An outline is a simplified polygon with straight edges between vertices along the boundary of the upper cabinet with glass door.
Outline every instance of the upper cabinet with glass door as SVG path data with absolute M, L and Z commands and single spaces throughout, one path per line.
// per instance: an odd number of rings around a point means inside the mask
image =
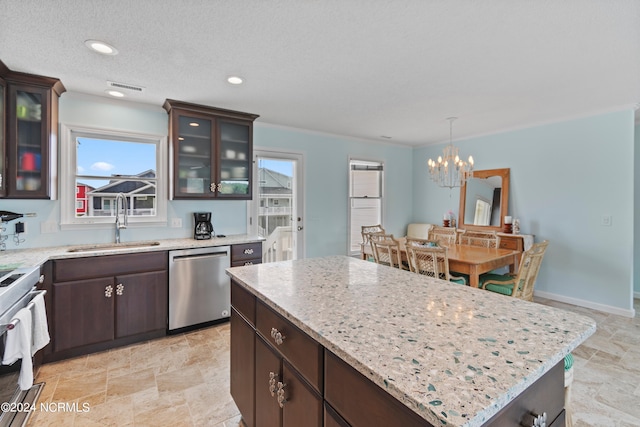
M 169 114 L 170 121 L 172 189 L 172 199 L 251 199 L 251 169 L 253 125 L 257 115 L 193 104 L 167 99 L 163 106 Z
M 58 98 L 66 90 L 59 80 L 51 78 L 9 71 L 0 61 L 0 76 L 6 85 L 2 86 L 4 105 L 0 122 L 4 122 L 6 140 L 2 141 L 0 150 L 8 161 L 2 168 L 2 196 L 9 198 L 38 199 L 55 199 L 57 191 L 56 182 L 58 119 Z

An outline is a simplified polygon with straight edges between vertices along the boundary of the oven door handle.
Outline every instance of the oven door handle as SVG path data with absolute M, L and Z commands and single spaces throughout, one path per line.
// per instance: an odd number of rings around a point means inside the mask
M 32 309 L 35 304 L 32 300 L 36 296 L 40 294 L 44 296 L 48 292 L 45 290 L 33 290 L 26 294 L 15 304 L 1 317 L 5 318 L 12 319 L 15 315 L 23 306 L 30 310 Z M 12 320 L 4 324 L 0 324 L 0 335 L 4 334 L 8 330 L 14 329 L 18 321 L 19 320 Z M 24 301 L 29 298 L 29 302 L 24 306 Z M 11 315 L 7 316 L 8 312 Z

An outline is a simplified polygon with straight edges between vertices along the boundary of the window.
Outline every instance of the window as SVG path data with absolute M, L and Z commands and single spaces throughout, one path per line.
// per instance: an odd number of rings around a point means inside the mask
M 382 224 L 383 185 L 383 163 L 377 162 L 351 159 L 349 163 L 349 241 L 349 254 L 354 255 L 360 252 L 360 243 L 362 242 L 361 227 L 367 225 Z
M 129 224 L 142 223 L 166 223 L 166 199 L 165 176 L 166 136 L 135 134 L 94 129 L 69 127 L 62 125 L 63 142 L 62 149 L 61 199 L 62 225 L 98 224 L 113 223 L 116 196 L 120 193 L 124 194 L 127 201 L 129 220 Z

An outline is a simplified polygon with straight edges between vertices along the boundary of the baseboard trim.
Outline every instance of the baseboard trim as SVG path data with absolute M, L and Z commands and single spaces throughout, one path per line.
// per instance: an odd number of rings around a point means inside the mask
M 608 313 L 632 318 L 635 317 L 635 309 L 625 309 L 608 305 L 596 303 L 590 301 L 579 299 L 542 291 L 535 290 L 535 295 L 543 298 L 587 308 L 596 310 Z

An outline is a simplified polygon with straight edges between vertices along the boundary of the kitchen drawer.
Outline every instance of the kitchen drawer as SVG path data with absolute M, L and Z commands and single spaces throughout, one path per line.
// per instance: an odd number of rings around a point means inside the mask
M 522 250 L 521 245 L 522 240 L 519 238 L 500 237 L 500 248 L 504 249 L 517 250 Z
M 252 243 L 232 245 L 231 250 L 231 259 L 232 263 L 235 261 L 255 259 L 260 259 L 262 255 L 262 242 L 255 242 Z
M 326 424 L 330 426 L 336 425 L 341 426 L 343 421 L 354 427 L 387 426 L 418 427 L 433 426 L 384 390 L 329 351 L 325 349 L 325 399 L 339 415 L 336 422 Z
M 561 361 L 529 387 L 487 422 L 484 426 L 491 427 L 507 427 L 523 425 L 533 425 L 533 419 L 531 414 L 538 414 L 547 413 L 547 425 L 561 425 L 555 421 L 561 420 L 564 416 L 564 360 Z
M 323 355 L 322 346 L 287 320 L 275 312 L 260 301 L 257 301 L 256 310 L 256 330 L 264 336 L 265 340 L 270 344 L 296 368 L 317 391 L 322 392 L 322 364 Z M 283 336 L 281 344 L 277 343 L 275 338 L 271 334 L 274 329 Z
M 263 263 L 262 262 L 261 258 L 255 258 L 251 259 L 247 259 L 232 261 L 231 263 L 231 267 L 244 266 L 259 264 Z
M 255 296 L 241 286 L 233 280 L 231 282 L 231 304 L 251 325 L 255 327 L 255 321 L 256 301 Z
M 63 282 L 79 280 L 104 276 L 106 274 L 111 276 L 152 271 L 168 270 L 168 255 L 166 251 L 155 251 L 153 252 L 135 253 L 112 255 L 99 255 L 87 257 L 56 260 L 53 261 L 54 269 L 53 267 L 54 282 Z

